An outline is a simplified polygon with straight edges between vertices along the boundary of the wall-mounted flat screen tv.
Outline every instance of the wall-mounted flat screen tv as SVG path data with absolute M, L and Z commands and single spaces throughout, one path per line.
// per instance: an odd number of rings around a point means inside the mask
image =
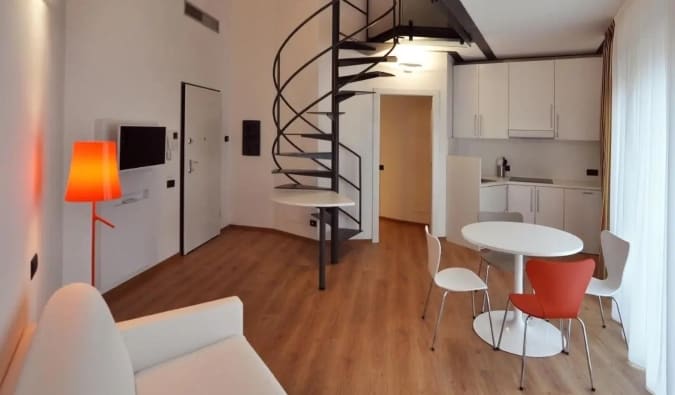
M 165 164 L 166 144 L 166 128 L 154 126 L 120 126 L 118 137 L 118 158 L 120 170 L 127 170 Z

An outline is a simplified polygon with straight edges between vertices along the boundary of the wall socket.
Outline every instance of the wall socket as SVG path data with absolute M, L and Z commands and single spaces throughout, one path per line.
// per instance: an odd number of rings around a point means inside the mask
M 586 175 L 589 176 L 598 176 L 599 173 L 597 169 L 587 169 L 586 171 Z
M 309 224 L 312 227 L 317 227 L 317 221 L 313 219 L 310 219 Z

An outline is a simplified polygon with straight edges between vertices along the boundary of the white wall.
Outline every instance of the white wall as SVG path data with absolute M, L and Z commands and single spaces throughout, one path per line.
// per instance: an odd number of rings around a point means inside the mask
M 66 67 L 64 169 L 68 169 L 72 143 L 80 139 L 92 139 L 121 122 L 150 122 L 167 127 L 169 132 L 180 131 L 181 82 L 185 81 L 225 91 L 225 33 L 217 34 L 183 14 L 184 0 L 68 0 L 66 10 Z M 133 193 L 148 189 L 148 200 L 118 207 L 114 202 L 101 204 L 101 212 L 111 218 L 117 227 L 113 230 L 100 226 L 98 255 L 99 273 L 104 274 L 114 268 L 128 277 L 177 253 L 179 249 L 179 153 L 177 140 L 172 159 L 163 166 L 147 171 L 124 173 L 121 177 L 124 193 Z M 89 205 L 66 203 L 64 207 L 63 236 L 64 282 L 88 281 L 90 237 L 89 221 Z M 220 1 L 204 0 L 194 2 L 205 11 L 221 19 L 221 27 L 224 26 L 225 5 Z M 223 202 L 223 226 L 228 223 L 227 189 Z M 176 179 L 176 187 L 168 190 L 165 185 L 168 179 Z M 224 166 L 227 166 L 228 145 L 223 142 Z M 104 290 L 125 278 L 121 277 L 112 282 L 106 280 Z
M 538 140 L 486 140 L 464 139 L 450 139 L 451 153 L 459 155 L 476 156 L 482 158 L 482 165 L 483 175 L 496 176 L 496 159 L 502 156 L 506 157 L 511 166 L 510 176 L 538 177 L 571 180 L 600 181 L 600 176 L 586 176 L 586 169 L 601 169 L 600 146 L 598 142 L 581 142 Z
M 436 105 L 438 124 L 434 124 L 434 131 L 441 131 L 439 141 L 432 146 L 433 154 L 438 160 L 433 169 L 432 230 L 436 235 L 445 236 L 445 224 L 446 166 L 449 107 L 451 99 L 448 95 L 450 85 L 448 65 L 452 60 L 446 53 L 414 53 L 416 59 L 423 64 L 422 68 L 412 73 L 405 73 L 395 64 L 384 64 L 377 67 L 380 70 L 396 74 L 396 77 L 379 78 L 352 84 L 347 89 L 360 90 L 370 90 L 386 94 L 408 94 L 437 96 L 439 101 Z M 365 95 L 350 99 L 341 104 L 341 108 L 346 114 L 341 117 L 341 141 L 359 153 L 363 158 L 363 232 L 357 238 L 369 239 L 373 237 L 373 204 L 374 188 L 378 188 L 373 178 L 373 156 L 375 148 L 375 132 L 374 117 L 377 110 L 376 96 Z M 341 158 L 341 171 L 345 174 L 356 176 L 356 161 L 344 154 Z M 345 186 L 342 190 L 356 199 L 357 195 Z M 407 49 L 401 49 L 408 57 Z M 352 56 L 363 56 L 353 52 Z M 354 72 L 358 72 L 359 68 L 352 68 Z M 322 79 L 319 86 L 327 82 Z
M 61 1 L 25 0 L 0 1 L 0 85 L 3 99 L 0 108 L 0 198 L 0 249 L 2 256 L 0 267 L 0 382 L 5 374 L 9 355 L 13 352 L 20 330 L 27 321 L 36 319 L 46 300 L 61 283 L 61 204 L 63 197 L 62 154 L 62 110 L 64 34 L 63 7 Z M 39 269 L 35 278 L 29 282 L 29 262 L 34 253 L 39 254 Z

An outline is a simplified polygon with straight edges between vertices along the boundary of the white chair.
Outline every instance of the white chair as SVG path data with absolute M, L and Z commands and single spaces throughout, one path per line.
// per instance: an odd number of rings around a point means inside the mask
M 608 276 L 605 280 L 592 278 L 585 294 L 598 297 L 603 328 L 606 328 L 604 313 L 602 302 L 603 297 L 611 298 L 616 305 L 624 340 L 628 348 L 627 338 L 625 332 L 618 302 L 614 296 L 620 289 L 630 248 L 630 243 L 622 239 L 610 232 L 605 230 L 601 234 L 601 244 L 604 261 L 607 270 Z
M 479 253 L 481 258 L 478 271 L 478 276 L 481 276 L 483 266 L 485 263 L 486 269 L 484 280 L 487 286 L 489 284 L 489 272 L 491 267 L 494 266 L 503 271 L 513 271 L 513 265 L 514 259 L 512 254 L 504 253 L 487 249 L 482 249 Z M 518 212 L 489 212 L 485 211 L 478 214 L 478 222 L 523 222 L 523 215 Z M 482 311 L 485 311 L 485 297 L 482 306 Z
M 427 249 L 427 263 L 429 272 L 431 276 L 431 282 L 430 282 L 422 318 L 425 318 L 427 308 L 432 287 L 434 284 L 444 291 L 432 339 L 431 349 L 433 352 L 438 329 L 442 316 L 445 300 L 448 292 L 468 292 L 483 291 L 486 299 L 489 313 L 491 308 L 487 285 L 481 278 L 472 271 L 464 268 L 447 268 L 439 272 L 441 253 L 441 247 L 439 239 L 429 233 L 428 226 L 425 226 Z M 493 348 L 495 345 L 491 315 L 489 315 L 489 320 L 492 337 Z M 475 318 L 475 305 L 472 298 L 472 304 L 473 314 Z

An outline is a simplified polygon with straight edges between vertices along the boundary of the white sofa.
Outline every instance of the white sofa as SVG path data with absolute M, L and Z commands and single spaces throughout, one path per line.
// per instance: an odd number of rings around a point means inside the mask
M 72 284 L 57 291 L 46 306 L 33 337 L 18 380 L 16 395 L 151 395 L 192 394 L 196 395 L 225 394 L 285 394 L 284 390 L 243 335 L 243 305 L 238 298 L 232 297 L 115 324 L 107 306 L 97 289 L 84 284 Z

